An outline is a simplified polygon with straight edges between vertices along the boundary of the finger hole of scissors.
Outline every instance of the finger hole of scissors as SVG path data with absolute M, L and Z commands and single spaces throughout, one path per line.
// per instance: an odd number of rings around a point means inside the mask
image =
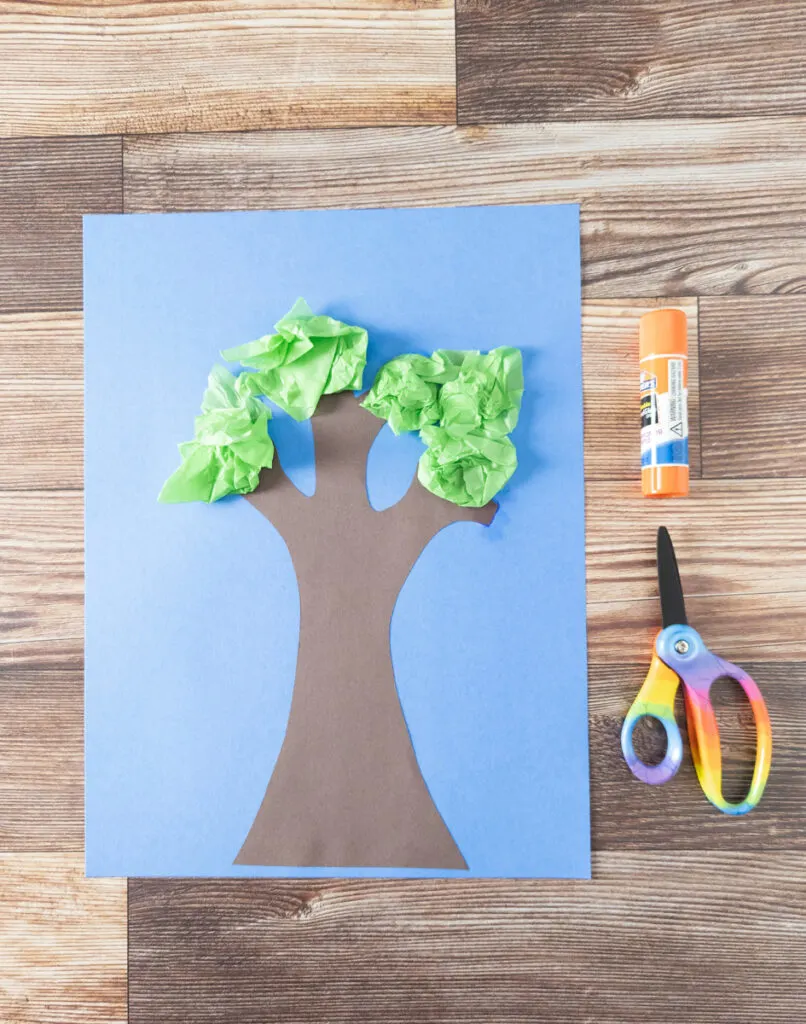
M 626 720 L 622 733 L 622 750 L 630 770 L 639 780 L 652 785 L 662 784 L 672 778 L 678 770 L 682 756 L 682 743 L 680 731 L 674 720 L 656 716 L 648 712 L 635 718 Z M 660 763 L 652 765 L 643 762 L 636 753 L 633 744 L 633 732 L 642 719 L 647 717 L 653 718 L 664 731 L 666 740 L 665 753 Z
M 641 762 L 650 768 L 661 764 L 666 755 L 667 745 L 667 734 L 664 724 L 659 718 L 647 714 L 637 720 L 632 731 L 632 741 L 634 752 Z
M 756 745 L 756 731 L 752 708 L 740 684 L 730 676 L 723 676 L 716 680 L 712 686 L 709 695 L 718 727 L 722 757 L 722 791 L 726 801 L 735 802 L 743 800 L 748 791 L 752 779 Z

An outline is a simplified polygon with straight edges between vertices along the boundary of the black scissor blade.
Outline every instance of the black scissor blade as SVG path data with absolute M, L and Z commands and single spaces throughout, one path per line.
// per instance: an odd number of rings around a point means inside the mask
M 657 537 L 657 555 L 658 577 L 663 628 L 673 625 L 687 625 L 687 620 L 683 592 L 676 558 L 671 538 L 666 527 L 659 527 Z

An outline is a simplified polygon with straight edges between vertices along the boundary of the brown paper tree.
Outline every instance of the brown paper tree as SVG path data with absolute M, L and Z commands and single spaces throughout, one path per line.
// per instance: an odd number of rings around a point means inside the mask
M 244 493 L 249 503 L 277 529 L 290 553 L 299 588 L 300 630 L 297 666 L 287 730 L 265 794 L 235 864 L 250 865 L 464 869 L 468 866 L 431 796 L 419 766 L 398 695 L 390 652 L 390 621 L 400 590 L 423 549 L 440 530 L 460 520 L 490 526 L 498 507 L 492 499 L 479 507 L 456 504 L 425 488 L 416 476 L 400 502 L 379 512 L 370 505 L 366 485 L 367 456 L 384 420 L 366 410 L 351 390 L 321 396 L 312 414 L 316 481 L 314 494 L 308 498 L 292 483 L 276 459 L 267 433 L 268 409 L 240 385 L 249 385 L 253 393 L 294 393 L 293 369 L 238 381 L 219 366 L 213 372 L 196 427 L 196 441 L 180 446 L 184 462 L 162 490 L 161 501 L 210 500 L 232 491 Z M 361 330 L 321 317 L 324 329 Z M 261 364 L 252 344 L 234 353 Z M 347 386 L 360 382 L 365 356 L 361 357 Z M 278 349 L 275 334 L 265 344 Z M 308 358 L 316 357 L 316 347 L 304 351 Z
M 259 487 L 246 498 L 278 530 L 289 550 L 298 581 L 300 604 L 299 654 L 287 732 L 263 801 L 235 863 L 250 864 L 457 868 L 468 866 L 432 800 L 418 765 L 397 692 L 390 654 L 390 621 L 397 597 L 414 563 L 433 536 L 452 522 L 467 521 L 490 525 L 498 507 L 493 501 L 482 508 L 461 508 L 427 491 L 415 477 L 401 502 L 380 512 L 370 507 L 366 486 L 366 458 L 383 422 L 364 409 L 351 393 L 323 397 L 312 419 L 316 464 L 316 491 L 306 498 L 278 467 L 263 471 Z

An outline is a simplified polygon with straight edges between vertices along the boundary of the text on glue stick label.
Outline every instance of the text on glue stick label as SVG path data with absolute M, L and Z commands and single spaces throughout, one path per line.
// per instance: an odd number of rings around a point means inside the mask
M 641 466 L 688 466 L 687 369 L 683 358 L 663 356 L 652 356 L 642 360 L 640 378 L 641 424 Z

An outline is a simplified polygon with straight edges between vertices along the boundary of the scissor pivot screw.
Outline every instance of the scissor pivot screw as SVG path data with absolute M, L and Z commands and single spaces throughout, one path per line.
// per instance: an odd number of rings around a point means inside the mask
M 675 643 L 674 648 L 677 653 L 681 655 L 687 654 L 689 650 L 689 643 L 684 639 L 680 639 Z

